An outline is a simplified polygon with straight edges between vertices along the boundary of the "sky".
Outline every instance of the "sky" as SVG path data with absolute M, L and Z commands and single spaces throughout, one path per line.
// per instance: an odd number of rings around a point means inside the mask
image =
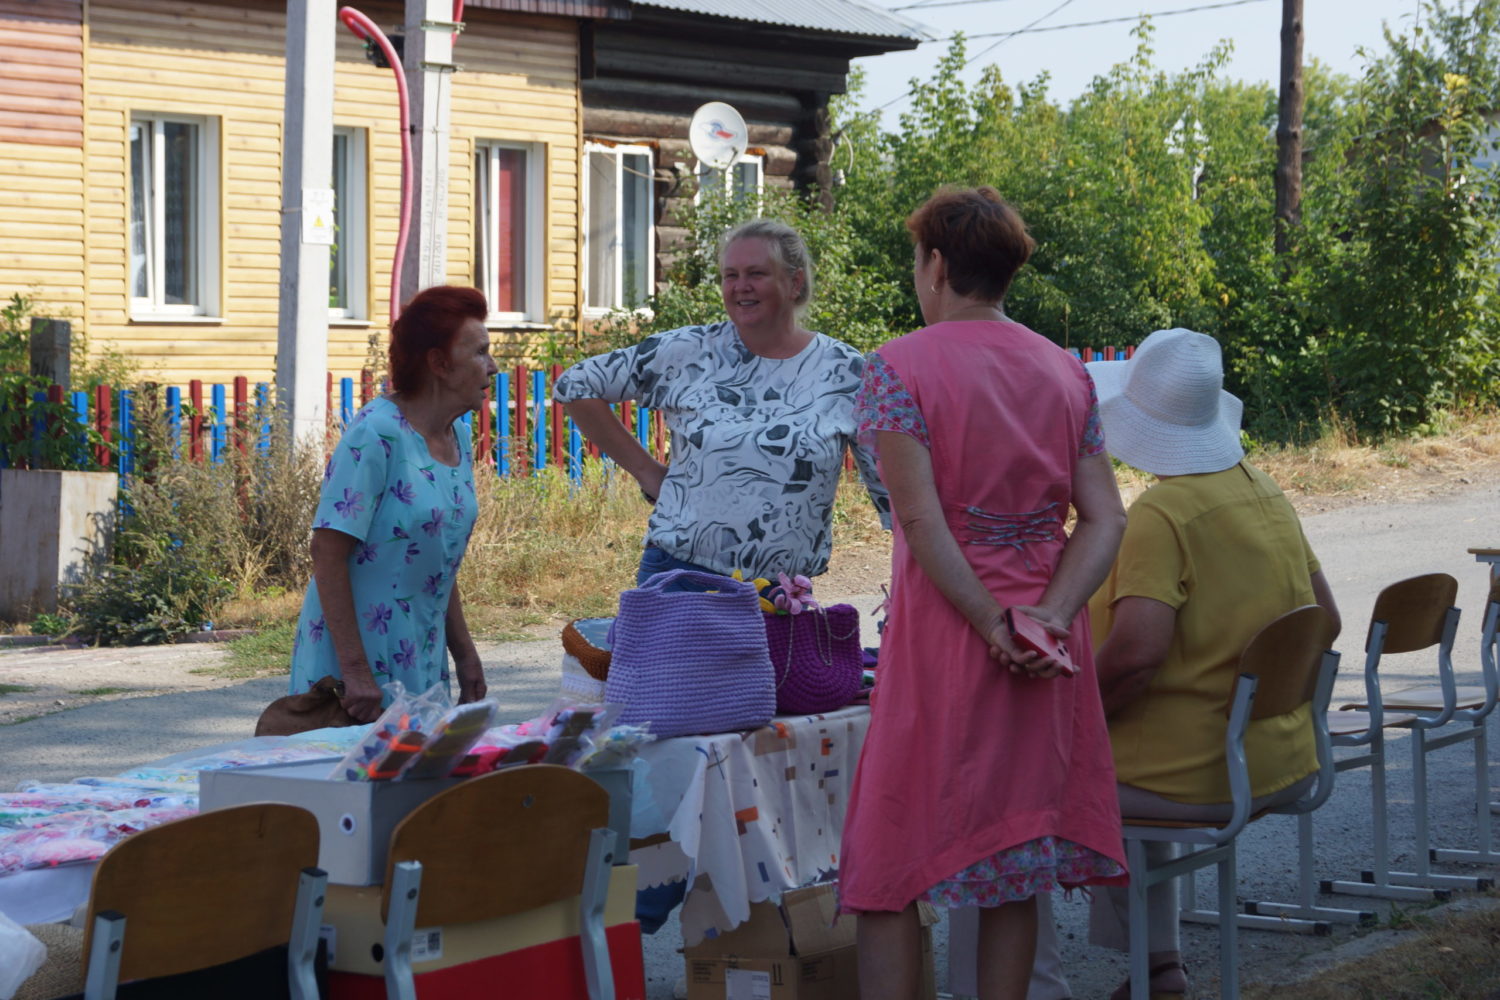
M 1052 31 L 1033 31 L 1003 40 L 976 35 L 1012 31 L 1036 22 L 1035 28 L 1154 13 L 1156 65 L 1172 73 L 1197 65 L 1219 39 L 1232 39 L 1234 50 L 1223 76 L 1246 81 L 1274 81 L 1279 74 L 1281 3 L 1276 0 L 1242 0 L 1238 5 L 1165 16 L 1163 12 L 1226 2 L 1216 0 L 966 0 L 960 5 L 945 5 L 952 0 L 868 0 L 889 9 L 908 7 L 900 13 L 923 24 L 934 35 L 944 38 L 961 29 L 969 38 L 970 59 L 989 46 L 1000 43 L 970 64 L 964 75 L 972 83 L 985 64 L 999 64 L 1005 81 L 1015 84 L 1029 81 L 1045 70 L 1050 73 L 1049 95 L 1063 106 L 1088 88 L 1091 79 L 1134 54 L 1133 21 Z M 1304 0 L 1304 63 L 1316 58 L 1335 70 L 1357 75 L 1363 63 L 1356 51 L 1362 46 L 1383 52 L 1382 21 L 1401 31 L 1410 27 L 1418 0 Z M 883 114 L 888 125 L 907 106 L 903 96 L 913 77 L 929 80 L 948 43 L 935 40 L 913 50 L 857 60 L 868 74 L 861 108 L 869 111 L 896 100 Z

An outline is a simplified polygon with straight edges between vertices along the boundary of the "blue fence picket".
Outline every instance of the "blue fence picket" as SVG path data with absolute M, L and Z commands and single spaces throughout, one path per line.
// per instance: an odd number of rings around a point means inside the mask
M 117 457 L 117 472 L 122 480 L 135 472 L 135 402 L 133 390 L 122 390 L 117 393 L 118 405 L 118 419 L 116 432 L 118 444 Z
M 349 377 L 345 377 L 340 380 L 340 425 L 345 428 L 352 420 L 354 412 L 354 380 Z
M 166 418 L 168 423 L 170 447 L 174 457 L 180 457 L 182 422 L 182 391 L 180 387 L 168 387 L 166 391 Z
M 256 384 L 255 396 L 256 406 L 261 418 L 261 424 L 257 447 L 262 454 L 268 453 L 270 445 L 272 432 L 272 417 L 270 405 L 270 396 L 268 383 L 261 382 Z
M 89 464 L 90 454 L 87 429 L 89 425 L 89 406 L 88 393 L 83 391 L 74 391 L 69 394 L 69 401 L 79 428 L 75 436 L 74 460 L 81 468 Z
M 215 383 L 211 388 L 211 460 L 215 463 L 221 462 L 227 442 L 227 410 L 225 385 Z
M 510 408 L 511 398 L 510 375 L 504 371 L 495 376 L 493 393 L 496 405 L 496 435 L 494 445 L 497 474 L 503 476 L 509 474 L 511 443 L 511 413 Z
M 576 424 L 569 418 L 566 422 L 568 435 L 567 444 L 568 473 L 571 479 L 575 482 L 581 481 L 583 472 L 583 444 L 581 434 Z
M 637 439 L 643 448 L 650 450 L 650 412 L 643 406 L 636 406 L 635 411 L 635 431 Z
M 534 451 L 533 470 L 538 471 L 547 463 L 547 426 L 546 401 L 546 374 L 542 371 L 533 371 L 532 376 L 532 409 L 533 443 Z

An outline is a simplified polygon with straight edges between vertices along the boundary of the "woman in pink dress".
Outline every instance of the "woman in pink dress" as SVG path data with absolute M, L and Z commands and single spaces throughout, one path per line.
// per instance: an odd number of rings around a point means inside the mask
M 1110 746 L 1092 661 L 1085 602 L 1106 576 L 1123 531 L 1124 514 L 1103 441 L 1091 379 L 1077 359 L 1003 314 L 1003 295 L 1034 245 L 1018 215 L 990 187 L 939 192 L 906 221 L 915 241 L 914 280 L 926 327 L 887 343 L 869 357 L 856 410 L 862 432 L 872 436 L 895 516 L 891 609 L 882 642 L 869 732 L 859 764 L 843 835 L 840 890 L 842 910 L 857 913 L 861 994 L 866 1000 L 917 996 L 918 936 L 914 902 L 980 907 L 979 980 L 982 998 L 1024 997 L 1035 951 L 1038 894 L 1088 884 L 1123 884 L 1125 872 Z M 1067 644 L 1078 673 L 1069 676 L 1057 660 L 1021 650 L 1004 623 L 1007 608 L 1030 615 Z M 1063 530 L 1071 506 L 1078 518 L 1071 536 Z

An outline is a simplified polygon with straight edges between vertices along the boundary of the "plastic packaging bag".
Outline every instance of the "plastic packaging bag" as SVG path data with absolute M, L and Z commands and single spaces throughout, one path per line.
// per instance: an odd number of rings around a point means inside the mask
M 462 761 L 491 725 L 498 710 L 498 702 L 490 697 L 480 701 L 451 708 L 440 718 L 422 751 L 399 776 L 399 780 L 441 778 L 449 775 Z
M 397 777 L 421 751 L 450 706 L 446 687 L 440 681 L 418 696 L 410 696 L 399 682 L 394 681 L 383 687 L 392 696 L 390 705 L 359 741 L 343 757 L 330 774 L 330 779 L 355 781 L 390 780 Z
M 40 968 L 45 960 L 47 951 L 42 942 L 24 928 L 0 912 L 0 1000 L 10 1000 L 20 988 L 22 984 Z

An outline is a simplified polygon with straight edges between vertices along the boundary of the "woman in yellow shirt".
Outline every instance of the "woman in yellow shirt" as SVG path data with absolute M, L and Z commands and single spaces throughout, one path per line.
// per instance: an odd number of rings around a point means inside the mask
M 1116 458 L 1159 478 L 1132 506 L 1115 566 L 1089 606 L 1099 644 L 1095 657 L 1110 731 L 1122 811 L 1125 816 L 1196 821 L 1228 819 L 1230 795 L 1224 761 L 1225 707 L 1233 689 L 1240 651 L 1265 624 L 1296 607 L 1317 602 L 1339 622 L 1334 599 L 1291 505 L 1269 476 L 1245 462 L 1239 434 L 1242 402 L 1223 390 L 1220 345 L 1209 336 L 1177 328 L 1151 333 L 1128 362 L 1092 362 L 1088 367 L 1098 389 L 1106 446 Z M 1245 740 L 1256 810 L 1291 801 L 1306 790 L 1318 767 L 1307 709 L 1252 722 Z M 1177 898 L 1170 882 L 1152 888 L 1147 899 L 1152 997 L 1177 996 L 1187 989 L 1178 940 Z M 1091 924 L 1093 943 L 1127 950 L 1127 892 L 1112 888 L 1096 895 Z M 1147 844 L 1148 859 L 1165 861 L 1170 844 Z

